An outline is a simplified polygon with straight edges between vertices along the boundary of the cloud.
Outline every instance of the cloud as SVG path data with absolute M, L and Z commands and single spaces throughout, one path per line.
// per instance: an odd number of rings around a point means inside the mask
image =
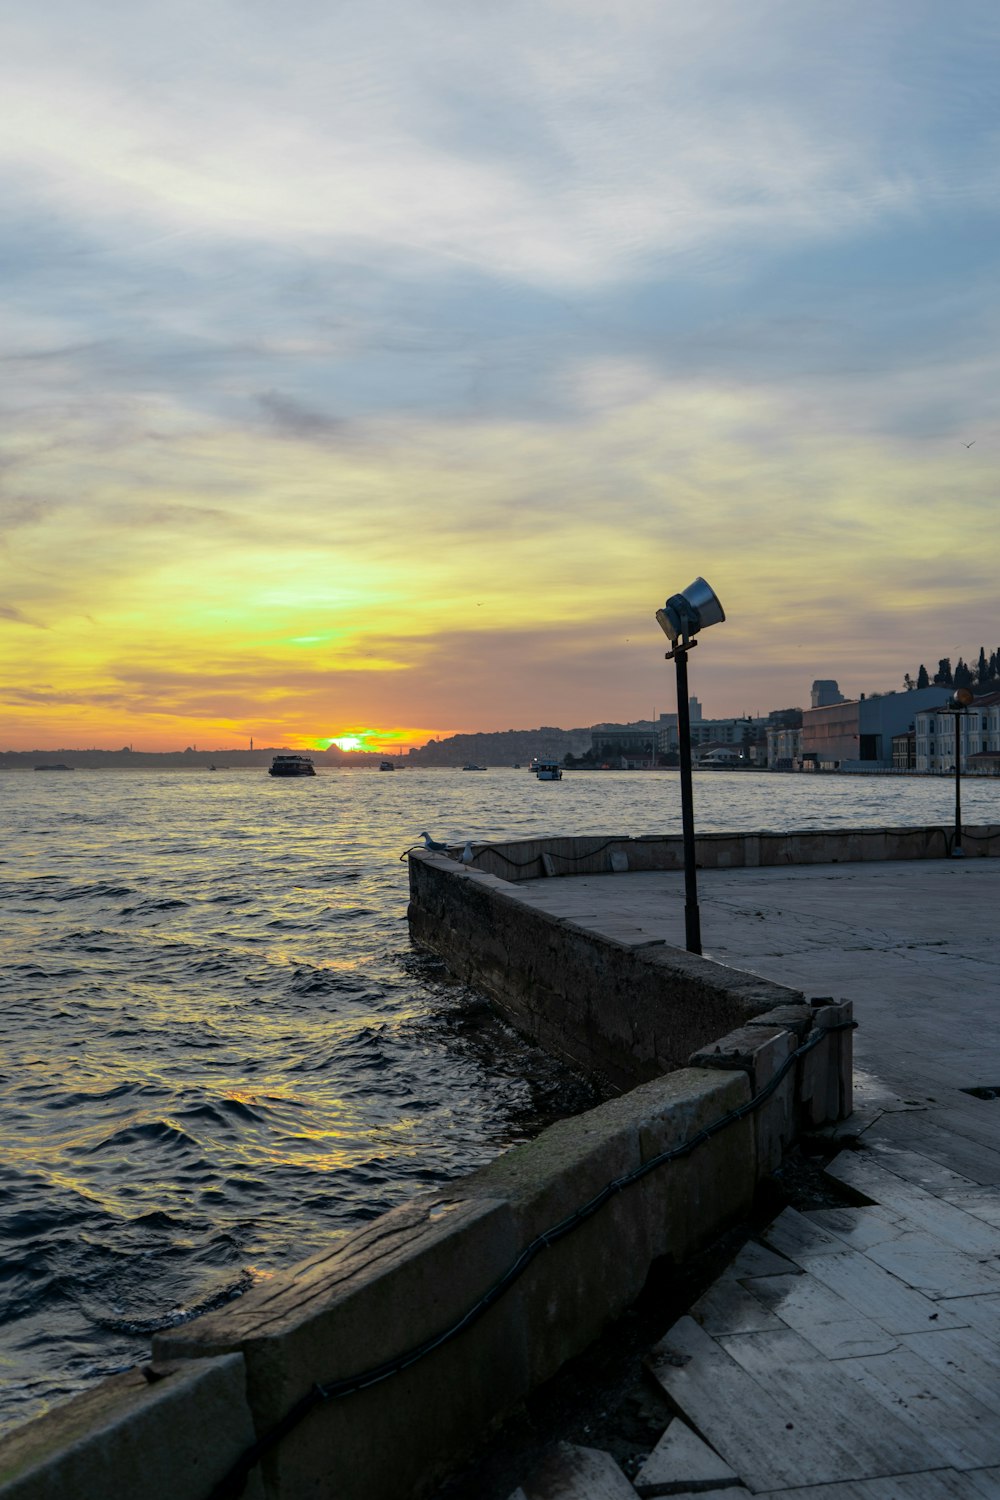
M 586 5 L 515 5 L 458 28 L 448 4 L 390 5 L 371 15 L 299 7 L 294 23 L 276 32 L 268 16 L 222 5 L 195 53 L 147 5 L 109 47 L 102 20 L 72 53 L 50 44 L 67 19 L 59 6 L 35 23 L 41 46 L 22 35 L 8 40 L 5 98 L 13 124 L 11 157 L 43 196 L 121 236 L 126 250 L 143 254 L 170 233 L 314 249 L 333 246 L 350 257 L 466 266 L 543 287 L 615 283 L 673 255 L 733 259 L 741 244 L 837 238 L 889 215 L 911 217 L 921 199 L 955 199 L 957 182 L 947 169 L 956 144 L 898 135 L 894 119 L 913 102 L 897 88 L 895 112 L 885 107 L 914 27 L 910 7 L 877 18 L 857 3 L 828 16 L 800 16 L 780 3 L 750 10 L 732 0 L 713 0 L 695 26 L 674 8 L 635 6 L 603 15 Z M 948 82 L 948 68 L 985 73 L 997 28 L 977 6 L 979 59 L 957 51 L 925 7 L 927 46 L 907 63 L 931 86 Z M 963 195 L 989 203 L 996 173 L 984 141 L 977 175 L 963 178 Z
M 342 435 L 345 424 L 338 419 L 311 409 L 293 398 L 272 390 L 257 397 L 258 404 L 280 432 L 291 437 L 322 440 Z
M 68 697 L 88 727 L 112 722 L 117 740 L 140 713 L 191 741 L 200 719 L 247 724 L 267 713 L 275 733 L 362 722 L 497 726 L 538 717 L 627 717 L 662 692 L 661 659 L 636 644 L 665 593 L 706 572 L 727 604 L 727 631 L 698 670 L 721 709 L 749 683 L 789 702 L 804 675 L 839 675 L 838 654 L 872 687 L 922 656 L 972 649 L 961 633 L 993 610 L 998 368 L 995 286 L 998 19 L 993 6 L 964 0 L 944 18 L 930 0 L 818 10 L 776 1 L 708 0 L 696 7 L 567 0 L 462 10 L 443 0 L 336 9 L 307 0 L 279 20 L 271 7 L 136 4 L 113 16 L 87 0 L 54 0 L 4 18 L 0 78 L 11 123 L 3 159 L 5 380 L 0 443 L 4 620 L 48 626 L 6 672 L 10 697 L 44 715 Z
M 27 625 L 37 629 L 47 629 L 46 625 L 30 618 L 17 608 L 7 605 L 0 605 L 0 620 L 7 620 L 19 624 Z

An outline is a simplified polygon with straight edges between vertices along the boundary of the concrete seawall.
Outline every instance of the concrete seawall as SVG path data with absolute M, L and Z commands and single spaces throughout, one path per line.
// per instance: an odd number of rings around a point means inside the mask
M 440 855 L 418 853 L 411 857 L 410 931 L 415 941 L 443 957 L 454 974 L 490 995 L 504 1015 L 519 1029 L 574 1068 L 620 1091 L 685 1065 L 692 1051 L 778 1006 L 802 1002 L 801 993 L 663 944 L 634 939 L 605 925 L 598 930 L 533 908 L 513 883 Z
M 697 866 L 709 869 L 941 858 L 951 854 L 955 831 L 951 824 L 900 828 L 764 831 L 699 834 L 696 839 Z M 567 836 L 500 841 L 473 847 L 474 868 L 515 884 L 535 878 L 630 871 L 681 870 L 684 864 L 682 839 L 680 834 L 643 836 Z M 1000 825 L 963 826 L 962 845 L 968 857 L 1000 857 Z M 458 860 L 463 846 L 458 845 L 453 857 Z
M 279 1500 L 330 1494 L 341 1500 L 397 1500 L 425 1495 L 537 1386 L 583 1349 L 635 1299 L 655 1261 L 680 1263 L 748 1210 L 756 1185 L 802 1130 L 851 1112 L 850 1005 L 805 1002 L 802 993 L 658 944 L 650 945 L 532 910 L 529 894 L 484 868 L 485 850 L 471 867 L 439 855 L 411 855 L 411 928 L 415 941 L 443 954 L 456 973 L 487 990 L 521 1029 L 619 1092 L 597 1108 L 558 1124 L 458 1182 L 399 1208 L 212 1314 L 157 1336 L 148 1370 L 105 1382 L 0 1442 L 0 1498 L 34 1500 L 72 1493 L 76 1500 L 157 1496 L 147 1472 L 168 1473 L 171 1500 L 208 1500 L 221 1477 L 256 1438 L 245 1494 Z M 662 858 L 669 840 L 614 840 L 594 853 L 595 841 L 553 840 L 530 853 L 537 865 L 571 854 L 587 859 Z M 520 845 L 507 845 L 508 862 L 529 853 Z

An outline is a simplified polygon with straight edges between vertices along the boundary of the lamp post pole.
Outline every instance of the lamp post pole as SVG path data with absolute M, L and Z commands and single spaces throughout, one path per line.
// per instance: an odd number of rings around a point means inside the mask
M 676 671 L 682 829 L 685 879 L 685 937 L 687 950 L 700 955 L 702 951 L 697 890 L 696 859 L 693 802 L 693 786 L 687 665 L 687 654 L 698 642 L 682 640 L 668 656 L 673 656 Z
M 955 827 L 953 847 L 952 853 L 954 857 L 961 857 L 965 854 L 962 845 L 961 789 L 960 757 L 958 743 L 958 736 L 960 712 L 956 711 L 954 715 L 955 736 L 956 742 L 955 773 Z
M 725 620 L 725 613 L 718 598 L 703 578 L 699 577 L 683 592 L 668 599 L 662 609 L 656 611 L 657 623 L 671 641 L 673 649 L 666 653 L 666 659 L 675 661 L 676 675 L 682 828 L 685 880 L 685 933 L 687 950 L 698 955 L 702 953 L 697 887 L 692 780 L 692 764 L 687 663 L 687 654 L 697 643 L 694 637 L 700 629 Z
M 960 725 L 966 711 L 966 706 L 972 701 L 973 695 L 967 688 L 960 688 L 955 691 L 949 708 L 953 718 L 954 742 L 955 797 L 955 827 L 952 852 L 952 857 L 964 857 L 962 841 L 961 792 L 961 758 Z

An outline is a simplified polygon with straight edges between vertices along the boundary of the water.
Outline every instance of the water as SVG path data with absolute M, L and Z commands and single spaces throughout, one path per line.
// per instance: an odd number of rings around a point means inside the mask
M 5 838 L 0 858 L 0 1020 L 5 1034 L 0 1171 L 0 1426 L 21 1420 L 94 1379 L 147 1357 L 150 1333 L 218 1304 L 407 1197 L 484 1162 L 558 1112 L 583 1107 L 588 1097 L 535 1050 L 522 1045 L 407 942 L 405 849 L 426 828 L 436 839 L 486 840 L 539 833 L 647 833 L 680 829 L 677 774 L 572 773 L 558 783 L 539 783 L 525 771 L 326 772 L 308 781 L 275 781 L 260 771 L 81 772 L 0 776 Z M 701 830 L 948 823 L 954 814 L 949 780 L 712 774 L 695 777 L 696 820 Z M 966 782 L 962 791 L 966 822 L 1000 822 L 1000 782 Z

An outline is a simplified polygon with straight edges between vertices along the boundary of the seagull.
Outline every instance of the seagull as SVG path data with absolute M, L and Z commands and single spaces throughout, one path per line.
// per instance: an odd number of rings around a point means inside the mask
M 426 850 L 437 852 L 446 852 L 448 847 L 446 843 L 437 841 L 431 838 L 428 832 L 424 831 L 419 835 L 424 841 Z
M 470 864 L 474 861 L 475 853 L 471 841 L 466 843 L 461 856 L 461 862 L 464 864 Z
M 963 444 L 967 448 L 971 448 L 974 444 L 976 440 L 972 440 L 971 442 Z

